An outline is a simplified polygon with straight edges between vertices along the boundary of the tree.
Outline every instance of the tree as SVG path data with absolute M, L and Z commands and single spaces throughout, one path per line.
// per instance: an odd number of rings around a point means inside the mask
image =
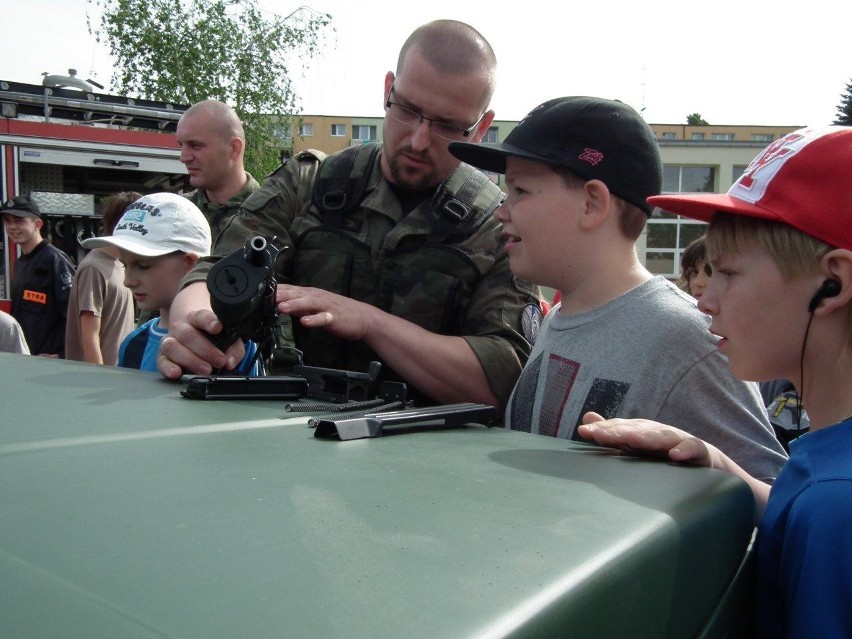
M 707 126 L 710 124 L 698 113 L 692 113 L 687 116 L 687 125 L 694 125 Z
M 847 83 L 845 92 L 841 96 L 841 101 L 837 108 L 837 114 L 833 124 L 838 125 L 852 126 L 852 79 Z
M 87 10 L 88 29 L 97 41 L 107 44 L 115 61 L 113 84 L 119 92 L 132 97 L 190 105 L 205 99 L 218 99 L 234 107 L 246 130 L 246 166 L 251 173 L 261 176 L 273 170 L 279 161 L 281 129 L 288 129 L 292 114 L 298 111 L 298 99 L 291 81 L 290 60 L 298 62 L 314 57 L 332 17 L 302 6 L 286 17 L 263 15 L 256 0 L 86 0 L 100 15 L 97 27 Z

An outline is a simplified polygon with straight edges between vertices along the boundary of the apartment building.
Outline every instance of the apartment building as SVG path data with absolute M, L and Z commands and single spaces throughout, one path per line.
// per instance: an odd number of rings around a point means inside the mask
M 663 192 L 725 192 L 742 173 L 752 159 L 771 142 L 802 126 L 649 124 L 658 141 L 664 166 Z M 326 116 L 305 115 L 294 119 L 293 130 L 300 134 L 283 141 L 295 153 L 311 147 L 331 154 L 352 145 L 372 141 L 382 141 L 382 118 L 357 118 L 349 116 Z M 673 278 L 678 275 L 680 254 L 689 243 L 704 232 L 704 224 L 656 208 L 646 230 L 637 242 L 637 249 L 643 262 L 651 272 Z M 493 123 L 482 142 L 502 142 L 518 122 L 502 120 Z M 504 186 L 502 176 L 492 174 L 491 178 L 500 186 Z

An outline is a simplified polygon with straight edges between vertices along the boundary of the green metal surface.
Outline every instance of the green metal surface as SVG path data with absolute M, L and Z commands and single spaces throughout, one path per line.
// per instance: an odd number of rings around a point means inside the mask
M 478 426 L 436 431 L 410 429 L 376 439 L 345 442 L 315 439 L 304 418 L 284 420 L 283 402 L 192 401 L 179 397 L 180 386 L 140 372 L 0 353 L 0 637 L 696 637 L 712 619 L 727 618 L 719 608 L 743 559 L 752 529 L 753 503 L 746 485 L 720 472 L 622 456 L 587 445 Z

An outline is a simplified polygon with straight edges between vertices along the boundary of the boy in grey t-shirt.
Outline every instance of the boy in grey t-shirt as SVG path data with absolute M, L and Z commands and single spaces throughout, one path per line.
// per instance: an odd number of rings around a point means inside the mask
M 499 145 L 450 144 L 450 151 L 461 160 L 490 171 L 505 173 L 509 197 L 495 214 L 504 223 L 504 239 L 514 275 L 560 291 L 562 300 L 548 315 L 507 407 L 506 422 L 513 429 L 579 440 L 575 430 L 589 410 L 607 417 L 640 417 L 676 424 L 722 449 L 752 475 L 771 482 L 786 459 L 785 453 L 773 434 L 756 385 L 734 379 L 707 328 L 709 320 L 696 309 L 695 302 L 662 277 L 655 277 L 640 264 L 634 247 L 651 211 L 646 198 L 661 192 L 661 162 L 655 136 L 637 112 L 621 102 L 589 97 L 570 97 L 551 100 L 535 108 Z

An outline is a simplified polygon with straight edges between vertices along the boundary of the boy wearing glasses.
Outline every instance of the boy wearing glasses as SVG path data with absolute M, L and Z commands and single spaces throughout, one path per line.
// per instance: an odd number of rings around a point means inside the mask
M 249 198 L 214 247 L 213 255 L 227 255 L 252 235 L 277 236 L 279 242 L 293 247 L 279 261 L 279 312 L 292 316 L 296 344 L 308 364 L 363 371 L 375 358 L 383 362 L 383 376 L 408 382 L 409 394 L 424 403 L 468 401 L 504 405 L 525 360 L 540 313 L 536 288 L 513 279 L 501 241 L 501 225 L 491 215 L 505 197 L 486 176 L 455 159 L 447 149 L 450 140 L 480 141 L 494 118 L 488 106 L 494 87 L 495 57 L 488 42 L 469 25 L 442 19 L 420 27 L 407 40 L 400 53 L 396 73 L 387 72 L 384 85 L 385 116 L 382 147 L 355 147 L 329 157 L 307 151 L 280 168 Z M 210 312 L 202 267 L 194 271 L 175 303 L 170 333 L 161 350 L 160 371 L 167 377 L 176 378 L 185 370 L 201 374 L 239 357 L 239 346 L 220 353 L 197 329 L 217 333 L 222 327 Z

